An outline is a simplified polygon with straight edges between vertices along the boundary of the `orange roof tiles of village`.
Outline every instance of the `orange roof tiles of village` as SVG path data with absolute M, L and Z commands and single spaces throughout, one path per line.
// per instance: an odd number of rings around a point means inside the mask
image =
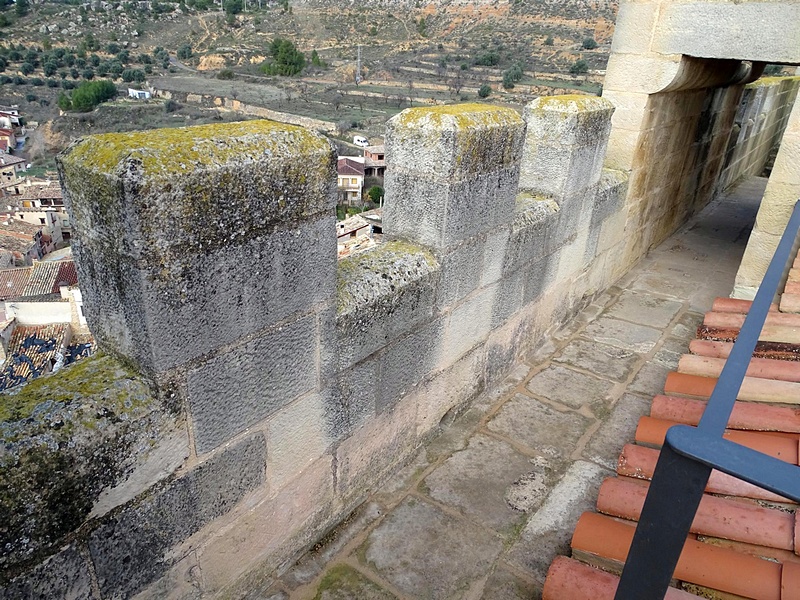
M 59 183 L 51 183 L 46 185 L 38 185 L 36 184 L 22 187 L 21 194 L 15 199 L 20 200 L 58 199 L 63 198 L 63 193 Z
M 50 262 L 37 262 L 34 266 L 21 268 L 0 270 L 0 300 L 15 298 L 46 295 L 51 294 L 58 294 L 61 285 L 74 286 L 78 284 L 77 274 L 74 262 L 69 260 Z
M 339 157 L 337 164 L 338 175 L 346 176 L 364 176 L 364 164 L 349 157 Z

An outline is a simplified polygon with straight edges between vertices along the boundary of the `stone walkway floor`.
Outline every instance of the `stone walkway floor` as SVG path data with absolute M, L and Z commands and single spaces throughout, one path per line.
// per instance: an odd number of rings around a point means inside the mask
M 280 600 L 500 599 L 506 600 L 538 598 L 550 562 L 557 553 L 568 554 L 570 535 L 581 512 L 593 509 L 600 481 L 613 474 L 622 444 L 632 439 L 639 416 L 647 413 L 652 396 L 662 391 L 667 372 L 674 368 L 715 296 L 728 296 L 767 180 L 753 178 L 707 209 L 645 258 L 634 270 L 590 305 L 567 327 L 553 334 L 543 348 L 516 366 L 504 385 L 485 395 L 437 439 L 419 452 L 414 461 L 331 535 L 283 575 L 267 592 L 254 593 L 253 598 Z

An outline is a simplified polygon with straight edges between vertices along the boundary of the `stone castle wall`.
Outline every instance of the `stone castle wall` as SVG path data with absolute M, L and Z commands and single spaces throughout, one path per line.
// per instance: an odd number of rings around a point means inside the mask
M 33 487 L 22 500 L 0 495 L 9 511 L 22 514 L 11 533 L 16 545 L 0 562 L 6 596 L 185 598 L 198 596 L 240 597 L 346 516 L 476 396 L 503 378 L 510 368 L 642 256 L 631 251 L 628 174 L 603 167 L 614 108 L 608 100 L 585 96 L 539 98 L 523 114 L 483 104 L 408 109 L 388 122 L 385 232 L 387 243 L 337 263 L 335 245 L 335 156 L 327 139 L 295 126 L 259 121 L 161 131 L 158 139 L 143 133 L 102 135 L 77 142 L 59 158 L 59 170 L 75 232 L 73 243 L 88 320 L 106 355 L 85 364 L 101 374 L 68 387 L 100 424 L 69 413 L 57 436 L 38 450 L 36 465 L 58 460 L 59 448 L 72 447 L 73 470 L 41 469 L 38 478 L 71 502 L 69 514 L 49 513 Z M 34 439 L 52 413 L 20 405 L 15 439 Z M 733 116 L 737 103 L 698 96 L 681 100 L 697 104 L 698 120 L 712 109 Z M 26 473 L 29 447 L 19 443 L 13 465 L 1 464 L 0 473 Z M 68 371 L 42 380 L 50 391 Z M 134 386 L 135 401 L 119 398 Z M 32 516 L 47 513 L 44 529 Z M 728 147 L 708 136 L 707 145 Z
M 800 77 L 773 77 L 763 78 L 745 86 L 728 145 L 725 163 L 717 185 L 717 190 L 724 190 L 742 177 L 761 175 L 780 143 L 787 125 L 791 111 L 800 88 Z

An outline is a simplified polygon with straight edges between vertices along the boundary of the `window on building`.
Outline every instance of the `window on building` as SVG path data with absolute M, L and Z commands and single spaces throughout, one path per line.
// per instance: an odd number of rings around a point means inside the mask
M 40 222 L 40 223 L 44 225 L 45 223 L 45 218 L 39 218 Z

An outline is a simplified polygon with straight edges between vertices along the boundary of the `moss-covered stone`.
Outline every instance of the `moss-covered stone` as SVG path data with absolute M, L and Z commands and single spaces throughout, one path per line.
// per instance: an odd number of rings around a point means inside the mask
M 512 168 L 519 162 L 519 153 L 524 132 L 524 123 L 520 114 L 513 109 L 473 103 L 432 107 L 424 107 L 407 109 L 387 122 L 387 156 L 394 170 L 398 169 L 431 174 L 451 180 L 458 180 L 493 171 Z
M 255 160 L 260 154 L 275 158 L 289 158 L 314 152 L 328 152 L 330 147 L 325 138 L 300 127 L 263 120 L 189 127 L 122 133 L 111 133 L 88 137 L 72 148 L 64 158 L 65 164 L 78 166 L 102 173 L 109 173 L 118 169 L 125 161 L 134 160 L 140 162 L 143 175 L 149 178 L 169 178 L 196 170 L 221 166 L 248 156 Z
M 423 107 L 407 109 L 395 118 L 397 125 L 408 127 L 424 127 L 458 129 L 522 124 L 522 120 L 519 114 L 513 109 L 476 103 L 467 103 L 430 107 Z
M 360 253 L 341 260 L 338 265 L 337 278 L 337 309 L 340 316 L 371 304 L 381 298 L 400 300 L 400 294 L 395 294 L 404 286 L 422 278 L 438 268 L 438 263 L 430 251 L 420 246 L 397 240 L 381 245 L 369 252 Z
M 790 82 L 796 82 L 800 81 L 800 76 L 768 76 L 766 77 L 762 77 L 755 81 L 750 83 L 745 86 L 746 89 L 757 89 L 761 87 L 773 86 L 777 85 L 786 84 Z
M 157 441 L 163 432 L 174 427 L 177 417 L 162 409 L 160 403 L 151 392 L 148 383 L 110 356 L 100 354 L 83 360 L 58 372 L 38 379 L 12 393 L 0 395 L 0 439 L 4 447 L 0 457 L 0 514 L 6 515 L 0 531 L 0 584 L 15 573 L 21 565 L 47 554 L 68 534 L 74 531 L 84 522 L 100 492 L 106 487 L 115 484 Z
M 328 570 L 320 583 L 314 600 L 347 600 L 353 598 L 357 598 L 361 600 L 395 600 L 395 596 L 348 565 L 336 565 Z

